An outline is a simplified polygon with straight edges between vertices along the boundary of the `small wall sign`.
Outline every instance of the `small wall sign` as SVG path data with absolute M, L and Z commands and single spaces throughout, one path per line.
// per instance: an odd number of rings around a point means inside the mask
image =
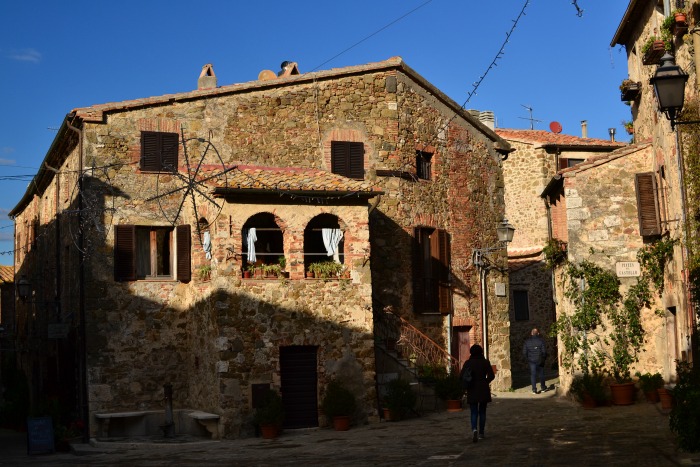
M 641 271 L 639 262 L 616 262 L 616 271 L 617 277 L 639 277 Z

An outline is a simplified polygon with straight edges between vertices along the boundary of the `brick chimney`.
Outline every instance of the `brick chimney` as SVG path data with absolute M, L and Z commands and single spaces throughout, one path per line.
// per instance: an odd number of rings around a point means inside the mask
M 213 89 L 217 87 L 217 79 L 213 69 L 213 64 L 205 64 L 202 68 L 198 81 L 198 90 L 207 89 Z

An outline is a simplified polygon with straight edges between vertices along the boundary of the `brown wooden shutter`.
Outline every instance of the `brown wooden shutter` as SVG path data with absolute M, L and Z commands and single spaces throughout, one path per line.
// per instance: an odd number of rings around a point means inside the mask
M 161 133 L 161 166 L 159 170 L 169 172 L 177 172 L 178 160 L 178 149 L 179 135 L 176 133 Z
M 425 306 L 425 273 L 423 253 L 424 250 L 422 229 L 417 227 L 414 231 L 414 250 L 413 273 L 414 284 L 413 291 L 413 307 L 415 313 L 423 313 Z
M 349 160 L 348 164 L 349 168 L 349 178 L 358 179 L 364 179 L 364 144 L 360 142 L 358 143 L 348 143 Z
M 562 170 L 568 168 L 568 159 L 566 158 L 559 158 L 558 161 L 558 170 Z
M 637 197 L 638 216 L 640 232 L 641 236 L 661 235 L 661 229 L 656 188 L 655 174 L 652 172 L 645 173 L 636 174 L 635 179 L 635 185 Z
M 362 142 L 331 141 L 331 171 L 336 174 L 350 178 L 359 179 L 364 179 L 364 146 Z
M 114 277 L 116 281 L 123 281 L 136 280 L 136 267 L 135 259 L 136 241 L 135 226 L 131 225 L 115 225 L 114 256 Z
M 159 167 L 159 142 L 158 133 L 152 132 L 141 132 L 141 169 L 147 171 L 157 171 Z
M 190 224 L 176 226 L 176 231 L 177 267 L 176 276 L 177 280 L 184 282 L 189 282 L 191 279 L 191 243 Z
M 450 280 L 450 249 L 449 234 L 444 230 L 440 229 L 433 235 L 438 238 L 439 273 L 438 274 L 438 311 L 443 314 L 447 314 L 452 312 L 452 298 Z

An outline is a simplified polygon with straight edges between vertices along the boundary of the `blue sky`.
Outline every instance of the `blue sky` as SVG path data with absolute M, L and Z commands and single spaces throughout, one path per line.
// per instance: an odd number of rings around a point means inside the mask
M 528 107 L 532 107 L 535 129 L 547 130 L 551 121 L 561 122 L 564 133 L 581 136 L 581 120 L 588 120 L 588 136 L 608 139 L 608 128 L 616 127 L 618 140 L 628 140 L 620 121 L 630 119 L 629 107 L 620 101 L 618 85 L 627 75 L 625 50 L 608 47 L 627 5 L 627 1 L 576 0 L 584 15 L 579 17 L 571 0 L 530 0 L 495 66 L 490 68 L 526 1 L 396 0 L 338 2 L 323 0 L 244 2 L 199 0 L 47 1 L 0 1 L 0 164 L 0 264 L 13 264 L 12 222 L 6 215 L 16 205 L 41 163 L 65 115 L 76 107 L 194 90 L 203 64 L 212 63 L 220 86 L 255 80 L 262 69 L 278 70 L 282 60 L 296 61 L 301 72 L 355 65 L 401 56 L 408 65 L 461 105 L 465 102 L 482 76 L 487 74 L 465 108 L 494 111 L 499 128 L 530 128 Z

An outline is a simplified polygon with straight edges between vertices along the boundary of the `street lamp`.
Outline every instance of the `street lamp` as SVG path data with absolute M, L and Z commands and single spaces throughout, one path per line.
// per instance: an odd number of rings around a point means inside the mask
M 507 268 L 501 269 L 493 265 L 492 261 L 487 257 L 487 253 L 495 251 L 502 250 L 507 248 L 507 244 L 511 242 L 514 236 L 515 228 L 504 218 L 499 224 L 496 230 L 499 246 L 478 249 L 474 249 L 472 255 L 472 262 L 480 274 L 482 325 L 482 346 L 484 350 L 484 354 L 488 359 L 488 324 L 486 275 L 489 269 L 494 268 L 498 269 L 503 273 Z
M 657 69 L 654 75 L 650 80 L 650 84 L 654 85 L 654 90 L 658 101 L 659 111 L 665 114 L 668 120 L 670 120 L 672 131 L 676 124 L 681 124 L 700 123 L 700 121 L 687 121 L 677 122 L 676 119 L 680 114 L 683 108 L 684 100 L 685 86 L 689 76 L 676 64 L 673 56 L 666 52 L 661 59 L 661 64 Z
M 26 301 L 30 294 L 31 290 L 31 285 L 30 283 L 23 274 L 19 280 L 16 285 L 18 295 L 22 302 Z

